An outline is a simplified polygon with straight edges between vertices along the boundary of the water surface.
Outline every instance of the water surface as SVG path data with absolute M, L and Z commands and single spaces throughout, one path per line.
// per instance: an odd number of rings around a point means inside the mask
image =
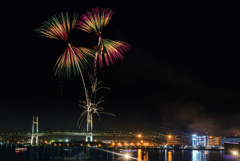
M 49 147 L 30 147 L 25 151 L 16 152 L 14 147 L 0 147 L 0 161 L 63 161 L 67 160 L 82 161 L 118 161 L 122 160 L 151 161 L 238 161 L 238 156 L 229 155 L 225 155 L 223 150 L 174 150 L 152 149 L 137 149 L 131 152 L 124 152 L 120 149 L 104 148 L 99 149 L 93 148 L 69 148 L 69 149 Z M 127 159 L 126 155 L 130 156 Z

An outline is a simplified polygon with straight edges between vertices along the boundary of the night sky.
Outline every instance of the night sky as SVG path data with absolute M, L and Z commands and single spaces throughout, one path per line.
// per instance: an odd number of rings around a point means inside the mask
M 1 37 L 3 43 L 1 49 L 0 118 L 0 132 L 19 131 L 31 131 L 32 115 L 39 115 L 39 130 L 77 129 L 77 120 L 82 111 L 78 100 L 85 100 L 81 77 L 62 78 L 54 77 L 53 67 L 58 57 L 64 50 L 64 42 L 41 37 L 33 30 L 38 28 L 43 21 L 52 16 L 67 11 L 72 16 L 74 12 L 82 14 L 96 7 L 113 9 L 115 12 L 110 22 L 103 32 L 103 37 L 127 42 L 132 46 L 131 50 L 124 54 L 124 61 L 119 61 L 114 65 L 98 70 L 99 79 L 103 80 L 103 85 L 110 87 L 111 91 L 105 90 L 101 91 L 105 96 L 105 101 L 102 105 L 106 112 L 115 113 L 116 117 L 102 114 L 100 123 L 96 115 L 94 119 L 94 128 L 110 130 L 144 130 L 161 131 L 162 127 L 187 132 L 207 132 L 213 134 L 240 134 L 240 80 L 239 71 L 240 67 L 239 60 L 239 5 L 233 2 L 220 0 L 198 1 L 125 1 L 90 1 L 70 0 L 66 1 L 60 0 L 34 0 L 30 2 L 16 1 L 18 2 L 7 1 L 6 12 L 2 14 L 2 28 Z M 96 45 L 96 37 L 92 34 L 85 33 L 76 29 L 74 33 L 73 40 L 82 44 L 87 47 Z M 89 77 L 85 72 L 84 76 L 87 82 Z M 61 96 L 61 87 L 64 92 Z

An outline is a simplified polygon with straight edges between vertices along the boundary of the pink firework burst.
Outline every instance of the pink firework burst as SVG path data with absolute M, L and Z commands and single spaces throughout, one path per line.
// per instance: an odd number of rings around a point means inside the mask
M 102 8 L 100 12 L 99 8 L 95 8 L 97 9 L 92 9 L 92 12 L 87 11 L 87 14 L 83 14 L 79 17 L 83 20 L 81 20 L 76 23 L 76 28 L 80 29 L 86 32 L 90 33 L 94 31 L 98 36 L 101 36 L 101 34 L 103 27 L 107 26 L 110 20 L 112 15 L 113 15 L 114 11 L 107 9 Z

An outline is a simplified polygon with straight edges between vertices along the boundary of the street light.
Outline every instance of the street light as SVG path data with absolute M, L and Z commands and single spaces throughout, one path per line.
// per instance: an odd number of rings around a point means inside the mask
M 125 158 L 127 159 L 131 156 L 129 154 L 125 154 Z
M 233 151 L 233 153 L 232 151 L 233 155 L 237 155 L 238 154 L 237 151 Z
M 238 159 L 238 151 L 232 151 L 232 154 L 237 157 L 237 161 Z
M 127 160 L 127 161 L 131 160 L 131 154 L 129 153 L 127 153 L 123 155 L 124 159 L 122 160 Z

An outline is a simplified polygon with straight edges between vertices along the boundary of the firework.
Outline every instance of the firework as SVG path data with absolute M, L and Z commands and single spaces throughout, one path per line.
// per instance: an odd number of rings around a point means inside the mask
M 65 51 L 65 52 L 61 54 L 56 63 L 54 67 L 55 73 L 55 75 L 60 75 L 69 77 L 73 74 L 74 75 L 78 75 L 81 71 L 82 70 L 86 70 L 86 68 L 89 64 L 90 67 L 90 63 L 88 62 L 92 61 L 91 56 L 93 59 L 94 51 L 83 47 L 75 47 L 68 44 L 68 46 Z
M 107 39 L 103 39 L 101 35 L 102 34 L 102 30 L 109 22 L 113 13 L 115 13 L 111 10 L 106 9 L 102 8 L 100 13 L 99 8 L 95 8 L 97 9 L 92 9 L 92 12 L 87 11 L 87 14 L 82 14 L 81 19 L 83 20 L 78 21 L 76 25 L 78 27 L 75 27 L 89 33 L 94 32 L 98 35 L 99 39 L 98 44 L 98 48 L 95 54 L 94 62 L 93 65 L 96 70 L 97 61 L 98 59 L 99 66 L 103 68 L 103 59 L 105 59 L 106 63 L 107 66 L 114 63 L 117 60 L 122 60 L 123 58 L 123 53 L 129 50 L 130 49 L 130 45 L 124 42 L 120 41 L 115 41 Z
M 83 107 L 84 109 L 84 110 L 81 114 L 78 120 L 77 126 L 78 125 L 80 129 L 80 127 L 82 123 L 86 116 L 87 118 L 87 123 L 88 129 L 87 127 L 87 132 L 91 132 L 92 130 L 92 115 L 95 114 L 99 117 L 99 122 L 100 120 L 100 114 L 108 114 L 114 116 L 115 116 L 114 114 L 106 112 L 103 112 L 104 108 L 98 106 L 105 101 L 103 100 L 104 96 L 101 96 L 97 101 L 97 91 L 104 88 L 106 89 L 110 89 L 108 87 L 102 86 L 98 86 L 103 82 L 98 80 L 95 73 L 94 75 L 89 75 L 91 83 L 91 91 L 90 95 L 88 95 L 87 101 L 80 101 L 80 107 Z
M 61 39 L 65 41 L 68 41 L 68 36 L 69 34 L 73 29 L 75 25 L 77 20 L 78 14 L 75 13 L 73 17 L 72 23 L 70 23 L 70 18 L 67 12 L 65 16 L 63 13 L 59 13 L 61 14 L 58 16 L 53 16 L 46 21 L 41 24 L 40 28 L 35 30 L 35 31 L 39 32 L 43 36 L 45 36 L 51 39 Z
M 129 50 L 130 49 L 130 45 L 127 43 L 121 41 L 115 40 L 105 39 L 101 39 L 100 46 L 100 53 L 97 54 L 98 58 L 97 57 L 98 61 L 100 67 L 103 67 L 103 56 L 104 58 L 107 66 L 111 64 L 115 64 L 113 63 L 118 60 L 123 60 L 123 53 Z M 96 56 L 95 59 L 94 63 L 96 63 Z M 93 65 L 96 66 L 96 64 Z
M 77 21 L 78 14 L 74 14 L 72 21 L 72 22 L 67 12 L 66 14 L 60 13 L 60 15 L 58 16 L 53 16 L 46 21 L 42 23 L 39 29 L 36 29 L 37 32 L 41 34 L 41 36 L 44 36 L 51 39 L 57 39 L 65 41 L 67 43 L 67 47 L 63 53 L 61 54 L 56 63 L 54 67 L 55 73 L 55 75 L 63 76 L 67 76 L 68 78 L 72 74 L 76 75 L 81 74 L 81 69 L 85 70 L 87 65 L 89 65 L 93 58 L 94 52 L 91 50 L 86 48 L 80 47 L 76 47 L 70 44 L 69 41 L 69 35 L 70 33 L 74 28 Z
M 94 31 L 98 36 L 101 36 L 102 29 L 108 24 L 114 12 L 111 10 L 106 9 L 102 8 L 100 13 L 99 8 L 95 8 L 97 9 L 92 9 L 92 13 L 88 11 L 87 10 L 87 14 L 82 14 L 81 17 L 82 21 L 78 21 L 76 25 L 77 25 L 76 28 L 78 28 L 86 32 L 90 33 Z

